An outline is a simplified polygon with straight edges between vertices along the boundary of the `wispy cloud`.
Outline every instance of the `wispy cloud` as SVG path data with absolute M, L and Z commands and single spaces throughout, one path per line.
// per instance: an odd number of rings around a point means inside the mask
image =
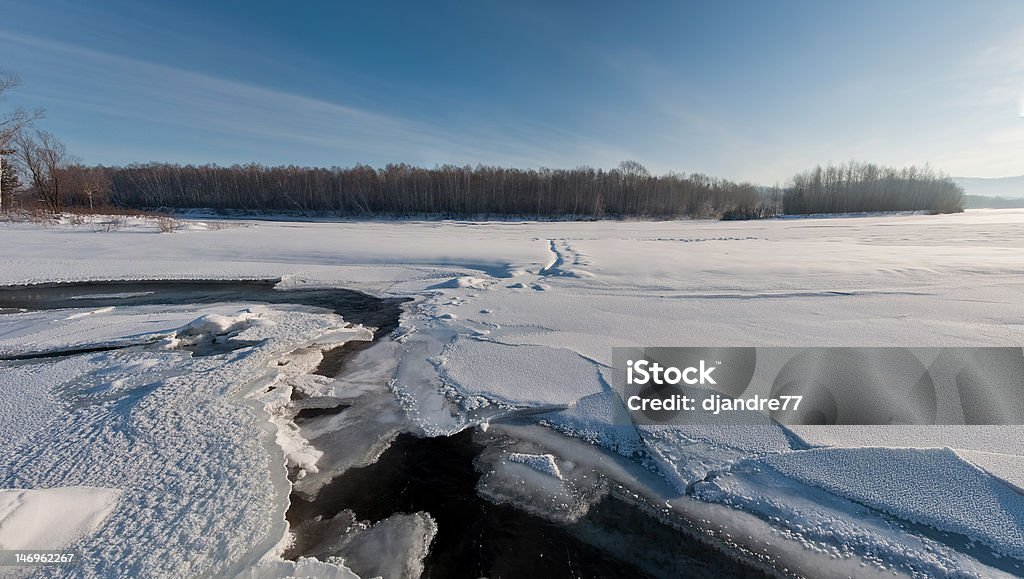
M 787 62 L 765 61 L 770 71 L 761 78 L 732 83 L 681 74 L 678 65 L 639 48 L 600 53 L 601 61 L 640 97 L 644 106 L 630 120 L 647 128 L 640 157 L 655 166 L 706 171 L 729 177 L 772 183 L 818 163 L 841 162 L 852 159 L 898 165 L 930 163 L 944 171 L 958 175 L 1001 176 L 1023 172 L 1024 144 L 1020 119 L 1024 111 L 1024 29 L 982 44 L 966 42 L 944 70 L 939 68 L 946 56 L 910 69 L 880 65 L 863 67 L 855 73 L 834 66 L 822 75 L 799 76 Z M 786 83 L 776 77 L 780 72 L 791 76 Z
M 473 71 L 466 71 L 466 81 L 441 95 L 418 94 L 412 80 L 384 71 L 381 83 L 352 80 L 348 89 L 339 89 L 340 82 L 325 82 L 321 92 L 308 81 L 314 73 L 294 69 L 294 62 L 310 62 L 318 71 L 333 70 L 318 53 L 295 54 L 273 50 L 276 60 L 266 62 L 269 80 L 276 70 L 289 70 L 304 83 L 302 90 L 255 77 L 250 67 L 234 76 L 223 66 L 239 52 L 249 65 L 258 57 L 219 37 L 204 33 L 185 39 L 198 53 L 208 48 L 224 55 L 214 73 L 182 64 L 191 60 L 167 55 L 166 64 L 147 61 L 167 52 L 165 47 L 144 58 L 126 53 L 123 45 L 80 39 L 74 43 L 54 39 L 41 30 L 34 35 L 0 29 L 4 65 L 22 73 L 24 104 L 47 106 L 51 114 L 45 125 L 67 139 L 86 162 L 124 162 L 149 160 L 331 164 L 405 162 L 430 165 L 437 163 L 487 163 L 535 167 L 612 166 L 625 159 L 636 159 L 657 172 L 676 170 L 773 183 L 820 162 L 854 159 L 896 164 L 932 162 L 936 167 L 958 175 L 995 176 L 1018 173 L 1024 148 L 1024 30 L 997 40 L 971 54 L 958 44 L 960 59 L 945 68 L 899 69 L 870 62 L 855 74 L 833 67 L 818 76 L 802 78 L 789 63 L 764 59 L 771 70 L 747 67 L 749 78 L 693 67 L 634 38 L 628 42 L 590 44 L 582 40 L 572 64 L 586 81 L 547 86 L 559 102 L 518 107 L 515 95 L 472 90 Z M 566 111 L 566 117 L 542 121 L 553 110 Z
M 243 149 L 248 140 L 285 150 L 289 147 L 315 148 L 323 151 L 318 160 L 336 154 L 339 163 L 381 159 L 422 163 L 449 162 L 513 164 L 531 166 L 577 164 L 580 159 L 609 156 L 608 147 L 568 131 L 528 122 L 510 123 L 494 119 L 469 126 L 447 126 L 402 117 L 159 64 L 0 29 L 0 39 L 11 47 L 7 54 L 30 68 L 33 76 L 50 76 L 43 90 L 27 85 L 25 93 L 46 100 L 49 108 L 66 107 L 111 119 L 174 127 L 194 131 L 206 139 L 211 132 L 235 139 Z M 264 158 L 282 158 L 271 153 Z

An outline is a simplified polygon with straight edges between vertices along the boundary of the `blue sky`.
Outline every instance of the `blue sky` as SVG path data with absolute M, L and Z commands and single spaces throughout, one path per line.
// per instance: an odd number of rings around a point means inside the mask
M 0 1 L 0 68 L 19 74 L 24 84 L 0 106 L 43 105 L 48 115 L 39 125 L 59 136 L 84 162 L 114 164 L 152 161 L 321 165 L 479 163 L 538 167 L 611 166 L 632 158 L 657 171 L 695 172 L 772 184 L 817 163 L 858 160 L 900 165 L 926 162 L 953 175 L 994 177 L 1024 173 L 1024 2 L 927 0 L 652 2 L 459 1 L 441 2 L 18 2 Z

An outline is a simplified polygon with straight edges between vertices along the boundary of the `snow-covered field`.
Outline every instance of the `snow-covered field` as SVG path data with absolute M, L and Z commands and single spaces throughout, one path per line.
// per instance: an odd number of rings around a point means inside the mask
M 85 576 L 181 576 L 207 574 L 352 576 L 342 559 L 281 561 L 290 539 L 284 517 L 290 490 L 287 469 L 297 474 L 296 490 L 310 495 L 346 468 L 371 462 L 401 429 L 434 437 L 474 426 L 507 443 L 480 457 L 491 469 L 481 481 L 480 494 L 560 521 L 575 520 L 608 491 L 627 496 L 662 516 L 684 518 L 709 540 L 791 574 L 977 576 L 1019 573 L 1024 560 L 1024 427 L 623 427 L 623 408 L 610 388 L 613 346 L 1021 346 L 1024 342 L 1024 210 L 981 211 L 960 214 L 721 222 L 238 222 L 229 227 L 193 226 L 162 234 L 144 221 L 112 231 L 0 223 L 0 285 L 92 280 L 282 278 L 281 288 L 344 287 L 382 296 L 413 297 L 392 340 L 383 340 L 358 355 L 336 379 L 310 375 L 325 349 L 370 334 L 333 314 L 307 307 L 242 303 L 33 311 L 0 314 L 0 356 L 101 345 L 139 346 L 50 359 L 0 362 L 0 549 L 10 544 L 25 513 L 89 559 L 69 572 Z M 382 545 L 417 552 L 387 572 L 414 573 L 436 529 L 423 513 L 418 519 L 384 521 L 345 540 L 353 561 Z M 352 401 L 352 409 L 319 423 L 320 430 L 295 426 L 291 390 Z M 202 357 L 189 350 L 206 342 L 229 346 Z M 336 429 L 348 429 L 347 445 L 328 444 Z M 71 516 L 49 502 L 74 501 Z

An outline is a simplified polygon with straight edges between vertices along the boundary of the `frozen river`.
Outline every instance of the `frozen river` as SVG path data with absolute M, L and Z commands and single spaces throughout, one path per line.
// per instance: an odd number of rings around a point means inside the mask
M 473 437 L 474 501 L 523 513 L 571 534 L 572 541 L 652 575 L 669 576 L 688 553 L 645 552 L 609 535 L 599 522 L 622 520 L 624 504 L 638 529 L 656 518 L 698 537 L 743 568 L 808 574 L 826 564 L 840 574 L 1020 575 L 1024 558 L 1024 431 L 1019 427 L 829 427 L 659 428 L 624 426 L 610 382 L 612 346 L 1022 346 L 1024 330 L 1024 212 L 1008 210 L 937 216 L 918 215 L 724 222 L 471 223 L 467 222 L 232 222 L 233 227 L 208 227 L 201 221 L 168 235 L 141 221 L 109 233 L 68 226 L 0 225 L 0 284 L 15 285 L 102 280 L 282 280 L 275 286 L 255 281 L 243 293 L 202 283 L 157 306 L 152 285 L 94 286 L 76 300 L 53 287 L 0 303 L 0 359 L 48 351 L 117 347 L 53 359 L 2 362 L 0 477 L 4 489 L 88 489 L 96 499 L 64 542 L 94 556 L 79 575 L 107 575 L 120 560 L 140 574 L 346 575 L 351 570 L 326 552 L 347 553 L 352 566 L 367 565 L 367 545 L 389 544 L 405 556 L 384 574 L 414 574 L 435 564 L 428 545 L 448 542 L 443 518 L 409 502 L 405 518 L 363 513 L 352 500 L 288 515 L 289 495 L 314 506 L 318 493 L 355 472 L 394 472 L 415 437 Z M 310 296 L 349 295 L 412 301 L 360 312 L 319 301 L 267 298 L 293 292 Z M 320 551 L 299 526 L 319 514 L 352 531 L 342 543 Z M 323 373 L 324 353 L 347 347 L 352 353 Z

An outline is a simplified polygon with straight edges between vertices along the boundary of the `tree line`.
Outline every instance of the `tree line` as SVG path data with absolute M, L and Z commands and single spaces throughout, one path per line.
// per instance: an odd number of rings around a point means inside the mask
M 233 166 L 152 164 L 99 168 L 108 173 L 111 200 L 133 208 L 164 209 L 208 208 L 213 210 L 324 212 L 347 216 L 431 216 L 468 218 L 517 217 L 587 219 L 612 218 L 699 218 L 750 219 L 799 214 L 902 211 L 960 212 L 964 205 L 963 190 L 949 178 L 926 167 L 891 168 L 863 162 L 821 167 L 796 175 L 786 188 L 768 188 L 695 174 L 653 175 L 639 163 L 628 161 L 610 170 L 581 167 L 574 169 L 521 169 L 479 165 L 475 167 L 446 165 L 429 169 L 396 163 L 379 169 L 364 165 L 347 168 L 312 168 L 251 164 Z
M 783 212 L 790 215 L 830 213 L 911 211 L 922 210 L 938 213 L 961 212 L 965 204 L 964 191 L 952 179 L 927 167 L 912 166 L 900 169 L 867 163 L 850 162 L 840 165 L 818 166 L 812 170 L 795 175 L 783 198 Z
M 349 216 L 524 217 L 543 218 L 590 219 L 609 217 L 672 218 L 688 216 L 713 218 L 760 205 L 763 196 L 757 186 L 698 175 L 671 174 L 654 176 L 637 162 L 625 162 L 610 170 L 582 167 L 574 169 L 522 169 L 480 165 L 475 167 L 444 165 L 430 169 L 395 163 L 379 169 L 361 164 L 350 168 L 311 168 L 292 166 L 237 165 L 233 166 L 152 164 L 105 168 L 111 181 L 110 200 L 132 207 L 173 209 L 206 208 L 217 210 L 323 212 Z

